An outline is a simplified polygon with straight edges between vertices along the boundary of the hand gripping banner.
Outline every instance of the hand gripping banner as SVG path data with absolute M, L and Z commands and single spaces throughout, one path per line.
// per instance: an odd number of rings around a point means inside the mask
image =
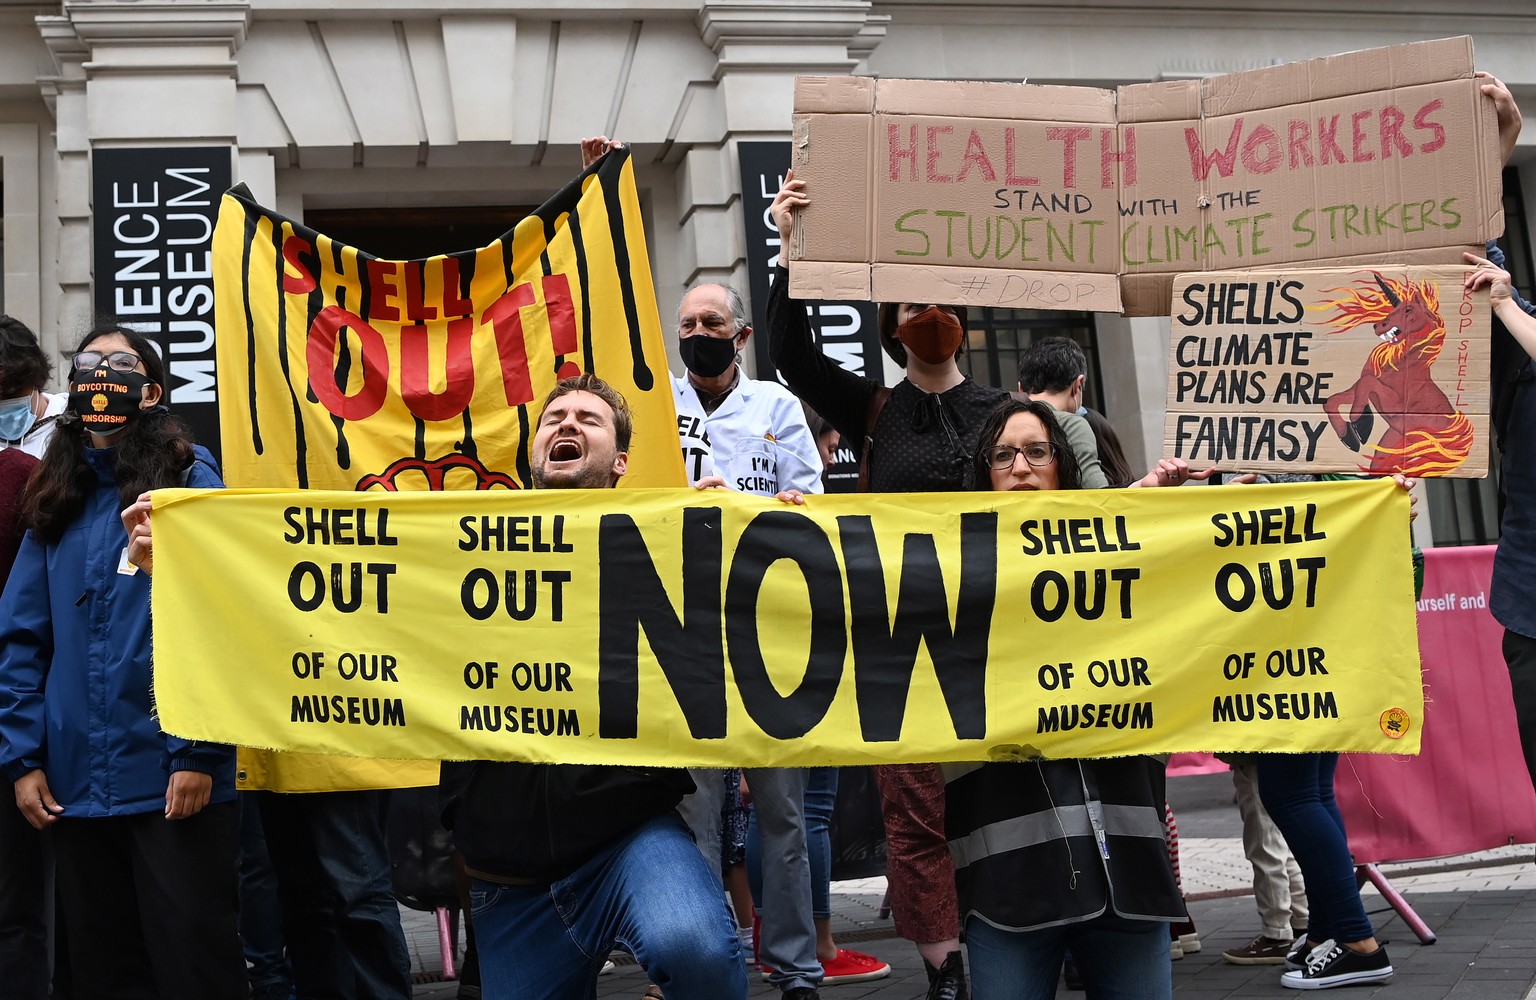
M 256 205 L 243 185 L 224 195 L 214 241 L 220 417 L 225 477 L 232 486 L 397 492 L 428 490 L 518 490 L 529 486 L 528 448 L 542 400 L 558 379 L 584 371 L 596 373 L 622 392 L 634 411 L 636 427 L 626 486 L 683 485 L 670 382 L 628 149 L 620 150 L 585 171 L 507 234 L 486 247 L 409 262 L 379 259 Z M 243 753 L 242 786 L 307 790 L 436 782 L 435 767 L 360 776 L 357 763 L 265 758 Z
M 1201 750 L 1417 752 L 1423 715 L 1405 494 L 1390 481 L 1188 489 L 808 497 L 804 507 L 728 492 L 575 490 L 439 494 L 163 490 L 155 495 L 155 657 L 162 726 L 180 736 L 280 749 L 369 756 L 669 765 L 793 766 L 1117 755 Z

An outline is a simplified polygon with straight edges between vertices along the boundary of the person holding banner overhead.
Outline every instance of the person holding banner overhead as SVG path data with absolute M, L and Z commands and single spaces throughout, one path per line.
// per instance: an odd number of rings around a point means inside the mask
M 906 377 L 891 389 L 847 371 L 816 348 L 805 307 L 789 297 L 788 269 L 780 258 L 767 308 L 771 358 L 792 391 L 830 422 L 861 458 L 860 489 L 875 492 L 957 491 L 964 488 L 967 461 L 984 418 L 1010 397 L 1003 390 L 978 384 L 962 373 L 955 359 L 965 339 L 964 307 L 907 303 L 884 303 L 878 317 L 881 341 L 888 354 L 905 369 Z M 875 768 L 886 826 L 890 899 L 898 933 L 916 943 L 930 974 L 929 1000 L 964 1000 L 967 994 L 958 937 L 959 919 L 952 868 L 943 832 L 944 784 L 934 765 L 888 765 Z M 809 202 L 803 184 L 790 170 L 770 208 L 784 247 L 789 247 L 795 212 Z
M 1493 421 L 1501 451 L 1501 528 L 1493 569 L 1489 611 L 1505 630 L 1502 649 L 1510 677 L 1524 758 L 1532 780 L 1536 784 L 1536 359 L 1536 307 L 1522 299 L 1513 286 L 1501 249 L 1490 241 L 1484 257 L 1467 253 L 1465 261 L 1476 268 L 1465 280 L 1468 290 L 1488 287 L 1495 320 L 1492 331 L 1492 367 Z M 1495 102 L 1503 159 L 1507 165 L 1522 126 L 1522 116 L 1508 88 L 1496 78 L 1482 73 L 1482 92 Z
M 172 486 L 221 487 L 210 453 L 193 444 L 187 426 L 163 407 L 164 373 L 158 351 L 144 336 L 122 326 L 106 326 L 87 336 L 74 356 L 68 408 L 23 496 L 22 516 L 29 529 L 0 602 L 0 765 L 14 784 L 17 805 L 33 827 L 50 830 L 56 854 L 58 890 L 71 948 L 73 988 L 83 997 L 235 1000 L 248 994 L 236 923 L 238 830 L 233 747 L 184 740 L 162 732 L 155 715 L 151 671 L 149 582 L 129 556 L 118 512 L 146 490 Z

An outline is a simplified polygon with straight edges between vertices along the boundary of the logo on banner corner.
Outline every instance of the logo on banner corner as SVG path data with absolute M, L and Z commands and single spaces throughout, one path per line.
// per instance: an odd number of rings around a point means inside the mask
M 1379 722 L 1382 733 L 1389 738 L 1395 740 L 1400 739 L 1408 734 L 1411 724 L 1410 716 L 1406 711 L 1400 708 L 1394 707 L 1383 712 L 1380 717 Z

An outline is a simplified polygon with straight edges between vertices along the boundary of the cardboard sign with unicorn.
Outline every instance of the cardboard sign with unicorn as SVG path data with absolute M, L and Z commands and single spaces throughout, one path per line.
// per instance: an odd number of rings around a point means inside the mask
M 1231 471 L 1298 471 L 1478 478 L 1488 473 L 1490 308 L 1485 294 L 1463 291 L 1464 267 L 1375 265 L 1355 268 L 1193 273 L 1180 275 L 1174 287 L 1165 453 Z

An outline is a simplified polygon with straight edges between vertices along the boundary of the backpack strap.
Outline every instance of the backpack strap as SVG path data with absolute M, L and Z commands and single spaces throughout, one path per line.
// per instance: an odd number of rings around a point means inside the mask
M 875 428 L 882 411 L 889 399 L 892 389 L 882 386 L 876 389 L 870 400 L 866 417 L 866 433 L 861 451 L 857 488 L 857 492 L 869 492 L 869 484 Z

